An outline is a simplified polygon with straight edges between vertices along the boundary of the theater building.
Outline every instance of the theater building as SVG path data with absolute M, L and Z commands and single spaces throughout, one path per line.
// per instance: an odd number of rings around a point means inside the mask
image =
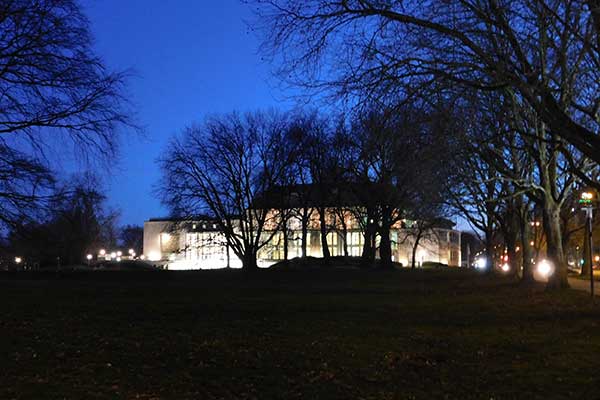
M 331 256 L 342 256 L 361 257 L 364 245 L 364 221 L 357 201 L 349 199 L 348 194 L 330 193 L 326 196 L 307 194 L 307 189 L 295 191 L 287 189 L 284 202 L 277 196 L 269 196 L 269 201 L 257 201 L 257 206 L 280 209 L 285 208 L 287 221 L 274 232 L 267 225 L 265 235 L 274 237 L 258 252 L 258 267 L 267 267 L 285 258 L 285 241 L 284 226 L 287 231 L 287 251 L 288 259 L 302 256 L 302 232 L 306 230 L 306 256 L 323 257 L 318 207 L 325 210 L 327 232 L 326 237 Z M 148 260 L 175 270 L 231 268 L 241 268 L 241 262 L 229 248 L 217 222 L 206 216 L 184 219 L 150 219 L 144 223 L 144 254 Z M 416 230 L 414 221 L 399 220 L 392 227 L 390 234 L 392 250 L 392 260 L 405 266 L 412 266 L 413 255 L 417 266 L 433 263 L 457 267 L 461 265 L 461 233 L 454 229 L 452 222 L 441 219 L 431 228 L 423 232 L 415 250 Z M 314 197 L 333 199 L 328 205 Z M 374 246 L 380 245 L 377 238 Z

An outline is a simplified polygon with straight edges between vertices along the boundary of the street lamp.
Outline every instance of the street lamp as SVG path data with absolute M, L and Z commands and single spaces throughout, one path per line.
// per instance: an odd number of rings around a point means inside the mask
M 22 258 L 20 257 L 15 257 L 15 263 L 17 264 L 21 264 L 22 262 Z
M 593 269 L 592 254 L 593 248 L 592 234 L 593 206 L 594 194 L 589 191 L 583 191 L 581 195 L 579 203 L 586 212 L 586 236 L 588 247 L 588 253 L 586 256 L 588 257 L 590 268 L 590 288 L 592 299 L 594 295 L 594 278 Z
M 87 259 L 88 267 L 91 265 L 91 262 L 93 258 L 93 255 L 91 254 L 87 254 L 86 259 Z

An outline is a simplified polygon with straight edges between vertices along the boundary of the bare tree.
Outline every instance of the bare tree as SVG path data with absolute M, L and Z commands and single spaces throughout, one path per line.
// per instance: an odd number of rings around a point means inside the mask
M 94 54 L 88 21 L 76 0 L 41 0 L 35 1 L 12 0 L 0 2 L 0 166 L 3 171 L 0 175 L 0 218 L 5 224 L 20 220 L 21 211 L 39 208 L 52 189 L 48 185 L 52 179 L 46 156 L 48 148 L 60 148 L 64 153 L 66 145 L 75 146 L 78 156 L 86 158 L 90 155 L 113 155 L 116 149 L 118 127 L 128 126 L 135 128 L 128 113 L 124 90 L 126 73 L 109 71 L 100 58 Z
M 258 112 L 241 115 L 236 113 L 208 118 L 203 124 L 189 128 L 179 137 L 173 139 L 160 163 L 164 175 L 163 182 L 158 194 L 176 215 L 191 216 L 195 214 L 207 213 L 215 218 L 227 241 L 228 246 L 242 262 L 245 269 L 252 270 L 257 269 L 257 252 L 270 241 L 281 226 L 282 220 L 279 215 L 263 203 L 262 194 L 273 192 L 281 185 L 290 161 L 287 155 L 283 138 L 288 127 L 287 118 L 279 114 Z
M 600 77 L 600 10 L 597 0 L 474 0 L 456 1 L 430 0 L 422 2 L 355 0 L 309 0 L 301 2 L 290 0 L 255 0 L 265 36 L 265 47 L 279 63 L 282 77 L 308 87 L 331 89 L 338 95 L 366 98 L 385 98 L 403 93 L 425 90 L 432 82 L 445 81 L 455 85 L 486 90 L 511 89 L 536 112 L 547 127 L 581 153 L 600 164 L 600 143 L 598 114 L 600 94 L 597 83 Z

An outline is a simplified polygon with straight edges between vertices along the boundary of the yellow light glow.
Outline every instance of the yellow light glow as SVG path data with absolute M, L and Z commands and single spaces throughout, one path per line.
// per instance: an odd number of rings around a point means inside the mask
M 592 200 L 593 198 L 593 194 L 590 192 L 584 192 L 581 194 L 581 198 L 585 200 Z
M 544 277 L 546 277 L 550 276 L 553 272 L 553 267 L 551 263 L 547 260 L 543 260 L 541 261 L 540 261 L 537 267 L 538 272 Z
M 530 244 L 532 246 L 536 245 L 535 244 L 534 241 L 531 241 Z
M 596 262 L 600 262 L 600 256 L 595 256 L 595 260 Z

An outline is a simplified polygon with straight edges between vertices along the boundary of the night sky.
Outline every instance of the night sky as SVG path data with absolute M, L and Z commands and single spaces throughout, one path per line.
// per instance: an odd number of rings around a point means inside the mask
M 259 42 L 244 21 L 251 17 L 248 7 L 237 0 L 202 1 L 192 0 L 93 0 L 83 2 L 95 36 L 95 49 L 111 69 L 133 69 L 136 75 L 130 80 L 129 91 L 138 114 L 136 119 L 145 128 L 145 136 L 125 134 L 121 145 L 119 165 L 112 172 L 113 177 L 106 180 L 110 205 L 122 209 L 121 224 L 142 224 L 147 218 L 165 216 L 168 212 L 151 192 L 161 177 L 156 161 L 171 136 L 195 121 L 201 121 L 207 114 L 228 112 L 234 110 L 244 111 L 272 107 L 288 109 L 292 103 L 276 88 L 277 82 L 272 78 L 270 65 L 261 60 L 258 50 Z

